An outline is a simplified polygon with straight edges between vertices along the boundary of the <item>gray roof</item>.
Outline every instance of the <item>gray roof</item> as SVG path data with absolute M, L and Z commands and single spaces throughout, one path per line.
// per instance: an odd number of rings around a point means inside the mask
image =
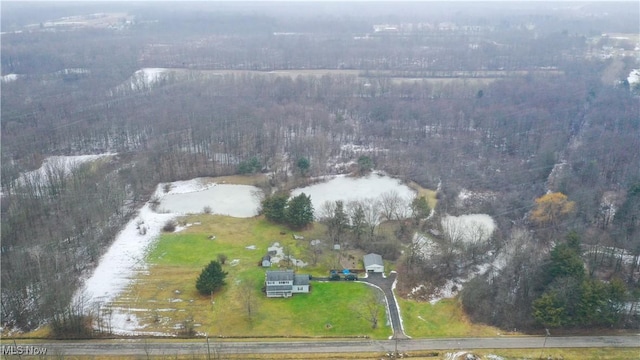
M 384 266 L 384 264 L 381 255 L 373 253 L 364 256 L 364 264 L 365 268 L 371 265 L 377 265 Z
M 293 281 L 294 277 L 294 273 L 293 270 L 276 270 L 272 271 L 267 271 L 266 274 L 266 281 Z
M 296 274 L 294 280 L 294 285 L 309 285 L 309 275 L 305 274 Z

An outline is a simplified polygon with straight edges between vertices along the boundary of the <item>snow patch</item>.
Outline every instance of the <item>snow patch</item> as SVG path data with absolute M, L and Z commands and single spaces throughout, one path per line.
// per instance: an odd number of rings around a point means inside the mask
M 6 83 L 16 81 L 19 77 L 19 75 L 17 74 L 13 74 L 14 73 L 10 74 L 4 75 L 1 77 L 1 82 Z
M 627 80 L 630 86 L 631 85 L 640 84 L 640 69 L 633 69 L 627 78 Z
M 308 264 L 291 256 L 286 256 L 284 252 L 284 248 L 277 241 L 267 248 L 268 253 L 273 254 L 270 260 L 272 264 L 281 263 L 279 262 L 283 261 L 288 258 L 294 266 L 299 267 L 304 267 L 308 265 Z
M 47 179 L 47 173 L 54 171 L 61 170 L 64 176 L 68 176 L 72 170 L 85 163 L 92 162 L 102 158 L 118 155 L 114 153 L 103 153 L 105 154 L 70 156 L 52 156 L 45 158 L 40 168 L 35 170 L 23 173 L 18 182 L 23 183 L 27 180 L 34 181 L 41 183 Z
M 474 242 L 480 239 L 486 241 L 493 233 L 496 226 L 494 221 L 488 214 L 467 214 L 469 215 L 453 216 L 448 215 L 442 218 L 442 226 L 445 233 L 451 234 L 455 233 L 455 236 L 450 237 L 467 242 Z

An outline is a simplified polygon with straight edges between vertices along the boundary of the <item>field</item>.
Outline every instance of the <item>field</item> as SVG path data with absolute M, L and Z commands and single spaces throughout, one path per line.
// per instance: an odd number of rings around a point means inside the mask
M 210 215 L 197 215 L 182 220 L 194 225 L 179 233 L 162 235 L 158 242 L 148 254 L 149 271 L 137 280 L 115 304 L 133 317 L 146 333 L 180 334 L 192 327 L 196 333 L 235 337 L 290 337 L 308 336 L 329 337 L 370 336 L 376 338 L 387 338 L 391 332 L 389 327 L 383 326 L 373 330 L 367 320 L 357 315 L 361 302 L 372 289 L 364 284 L 356 283 L 312 282 L 311 294 L 298 294 L 288 299 L 267 299 L 261 291 L 264 280 L 264 269 L 258 266 L 260 259 L 274 242 L 278 242 L 295 258 L 303 257 L 306 240 L 294 240 L 290 231 L 259 218 L 243 219 Z M 212 297 L 200 295 L 195 288 L 195 281 L 202 268 L 222 252 L 229 258 L 223 267 L 228 273 L 226 286 Z M 306 273 L 327 276 L 322 265 L 299 271 Z M 297 233 L 310 240 L 323 228 L 318 227 Z M 252 301 L 252 315 L 247 314 L 246 301 Z
M 500 329 L 480 324 L 474 324 L 467 317 L 457 299 L 443 299 L 433 305 L 427 302 L 418 302 L 399 298 L 398 301 L 400 307 L 403 320 L 403 324 L 406 334 L 414 338 L 460 337 L 486 337 L 495 336 L 501 333 Z

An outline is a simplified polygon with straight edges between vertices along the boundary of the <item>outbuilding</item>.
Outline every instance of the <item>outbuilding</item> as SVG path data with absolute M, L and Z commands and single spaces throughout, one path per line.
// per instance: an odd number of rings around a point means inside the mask
M 381 255 L 373 253 L 371 253 L 364 256 L 364 266 L 366 272 L 379 273 L 384 273 L 384 264 Z

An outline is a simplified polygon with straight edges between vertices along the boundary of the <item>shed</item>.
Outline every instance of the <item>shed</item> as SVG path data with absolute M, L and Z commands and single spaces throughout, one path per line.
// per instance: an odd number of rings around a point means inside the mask
M 364 256 L 364 262 L 365 272 L 381 273 L 385 272 L 384 271 L 384 264 L 381 255 L 373 253 L 371 253 Z
M 270 267 L 271 265 L 271 256 L 268 254 L 262 258 L 261 265 L 263 267 Z

